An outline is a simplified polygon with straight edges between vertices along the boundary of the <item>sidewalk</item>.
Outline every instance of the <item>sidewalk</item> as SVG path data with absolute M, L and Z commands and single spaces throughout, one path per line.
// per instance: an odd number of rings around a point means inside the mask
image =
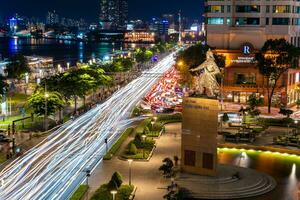
M 162 164 L 162 160 L 167 157 L 174 158 L 172 157 L 176 155 L 180 157 L 180 143 L 181 139 L 180 134 L 174 134 L 180 130 L 181 130 L 181 123 L 166 125 L 166 133 L 162 137 L 157 140 L 157 146 L 152 157 L 149 162 L 132 162 L 132 184 L 138 187 L 135 199 L 138 200 L 158 200 L 163 199 L 163 196 L 167 193 L 166 188 L 169 183 L 164 179 L 162 177 L 158 169 Z M 88 197 L 91 197 L 94 192 L 103 184 L 108 182 L 115 171 L 119 171 L 123 176 L 125 183 L 128 183 L 129 167 L 127 161 L 122 161 L 115 157 L 109 161 L 103 161 L 94 171 L 91 176 L 89 180 L 90 189 L 89 192 Z

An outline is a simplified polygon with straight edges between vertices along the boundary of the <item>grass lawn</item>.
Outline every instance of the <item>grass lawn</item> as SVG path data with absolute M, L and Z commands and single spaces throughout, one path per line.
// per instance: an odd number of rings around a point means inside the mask
M 80 185 L 77 189 L 73 194 L 70 199 L 71 200 L 81 200 L 84 196 L 88 189 L 88 186 L 86 185 Z
M 127 139 L 130 134 L 132 134 L 132 133 L 134 129 L 132 128 L 127 128 L 122 134 L 121 136 L 111 148 L 108 152 L 104 157 L 103 159 L 106 160 L 110 160 L 113 156 L 118 150 L 121 146 L 123 142 Z

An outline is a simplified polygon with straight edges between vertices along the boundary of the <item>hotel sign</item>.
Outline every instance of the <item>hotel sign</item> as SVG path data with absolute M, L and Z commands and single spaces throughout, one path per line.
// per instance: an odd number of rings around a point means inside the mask
M 248 43 L 244 43 L 241 47 L 241 51 L 243 55 L 244 56 L 239 56 L 235 59 L 231 60 L 232 63 L 239 64 L 249 64 L 254 62 L 255 60 L 254 56 L 250 55 L 253 53 L 253 49 L 254 49 L 252 44 Z
M 255 60 L 255 58 L 253 57 L 238 57 L 237 59 L 233 60 L 231 60 L 232 63 L 241 64 L 242 63 L 249 64 L 254 62 Z

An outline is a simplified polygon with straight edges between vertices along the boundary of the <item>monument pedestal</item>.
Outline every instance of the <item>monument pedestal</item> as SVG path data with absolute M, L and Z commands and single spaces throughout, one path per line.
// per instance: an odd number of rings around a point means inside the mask
M 183 112 L 182 135 L 182 159 L 181 163 L 182 171 L 189 173 L 207 176 L 216 176 L 217 172 L 217 131 L 218 123 L 219 101 L 214 99 L 188 97 L 183 100 Z

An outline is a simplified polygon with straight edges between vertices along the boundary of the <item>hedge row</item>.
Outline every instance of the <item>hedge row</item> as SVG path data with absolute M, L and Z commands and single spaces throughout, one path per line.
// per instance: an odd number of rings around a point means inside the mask
M 168 115 L 160 115 L 157 117 L 157 121 L 162 123 L 164 124 L 178 122 L 182 122 L 182 114 L 180 113 L 174 113 L 176 114 Z
M 107 184 L 104 184 L 95 192 L 91 199 L 92 200 L 112 200 L 112 195 Z M 129 198 L 134 189 L 134 186 L 130 185 L 132 186 L 126 185 L 122 185 L 118 190 L 116 196 L 116 200 L 129 200 Z

